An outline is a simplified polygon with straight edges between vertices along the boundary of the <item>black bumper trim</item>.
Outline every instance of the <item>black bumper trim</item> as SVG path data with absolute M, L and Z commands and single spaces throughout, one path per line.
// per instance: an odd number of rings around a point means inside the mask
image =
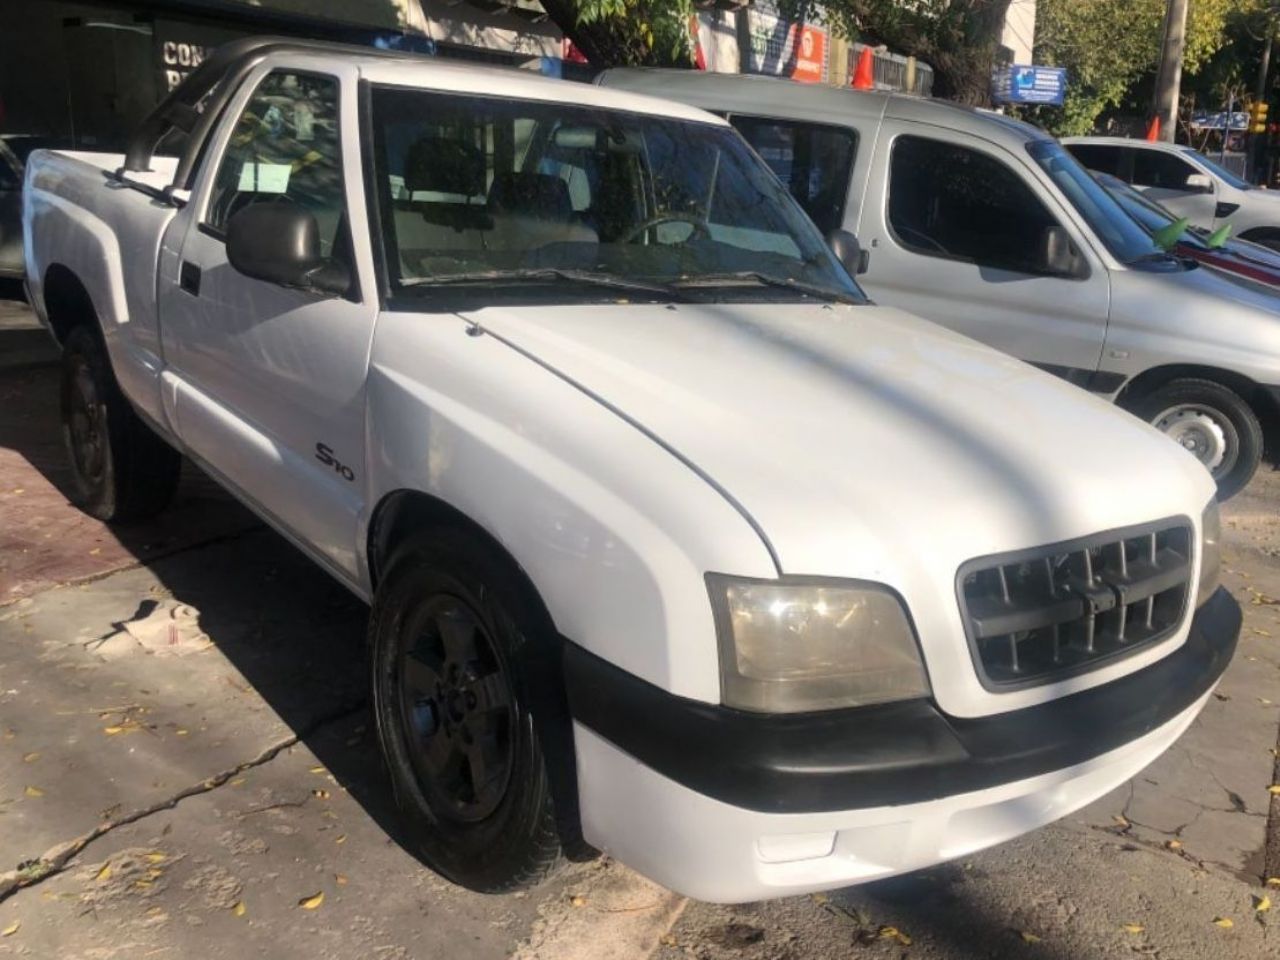
M 563 662 L 573 718 L 661 774 L 697 792 L 741 808 L 772 813 L 817 812 L 922 802 L 987 788 L 1073 766 L 1124 745 L 1163 725 L 1204 695 L 1224 672 L 1235 650 L 1241 623 L 1240 605 L 1222 588 L 1195 614 L 1186 644 L 1156 663 L 1107 684 L 1029 708 L 973 719 L 949 717 L 928 699 L 791 716 L 756 714 L 678 697 L 640 679 L 568 641 Z

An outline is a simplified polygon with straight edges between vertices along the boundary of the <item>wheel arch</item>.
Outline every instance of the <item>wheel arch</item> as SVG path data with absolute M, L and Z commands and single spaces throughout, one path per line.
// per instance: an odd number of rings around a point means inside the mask
M 573 730 L 561 660 L 565 639 L 559 631 L 541 593 L 526 569 L 498 538 L 479 522 L 443 499 L 419 490 L 397 489 L 384 495 L 373 510 L 367 533 L 366 560 L 371 591 L 376 595 L 376 590 L 399 546 L 414 532 L 435 527 L 462 528 L 473 534 L 507 562 L 520 579 L 536 612 L 555 641 L 554 658 L 545 675 L 554 689 L 545 690 L 535 718 L 546 757 L 561 840 L 566 855 L 573 859 L 581 859 L 594 854 L 582 838 Z
M 1259 226 L 1248 229 L 1237 235 L 1238 239 L 1256 243 L 1280 243 L 1280 227 L 1270 226 Z
M 42 294 L 45 314 L 49 327 L 59 344 L 65 343 L 66 337 L 76 326 L 91 325 L 101 333 L 99 315 L 87 287 L 76 272 L 62 263 L 52 263 L 45 272 L 42 284 Z
M 1127 381 L 1114 399 L 1117 404 L 1126 408 L 1161 387 L 1175 380 L 1184 379 L 1197 379 L 1210 381 L 1231 389 L 1240 396 L 1264 424 L 1275 423 L 1280 419 L 1280 400 L 1269 390 L 1248 376 L 1233 371 L 1205 365 L 1189 364 L 1169 364 L 1148 369 Z

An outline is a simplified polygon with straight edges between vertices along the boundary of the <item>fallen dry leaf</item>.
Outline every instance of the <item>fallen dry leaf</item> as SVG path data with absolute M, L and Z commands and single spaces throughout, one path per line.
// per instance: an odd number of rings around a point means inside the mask
M 340 835 L 334 839 L 336 844 L 341 844 L 345 843 L 346 839 L 346 835 Z
M 1270 877 L 1265 880 L 1265 885 L 1269 887 L 1276 887 L 1280 888 L 1280 877 Z
M 1037 943 L 1041 941 L 1040 937 L 1032 933 L 1025 931 L 1019 931 L 1019 934 L 1024 943 L 1031 944 Z
M 94 880 L 103 881 L 110 879 L 112 871 L 109 863 L 104 863 L 97 874 Z
M 18 931 L 21 925 L 20 921 L 16 920 L 0 931 L 0 936 L 7 937 L 11 936 Z
M 22 758 L 23 762 L 30 763 L 39 759 L 41 755 L 39 752 L 31 752 L 26 754 Z
M 1259 913 L 1267 911 L 1271 909 L 1272 903 L 1269 896 L 1265 895 L 1253 897 L 1253 904 L 1255 911 Z
M 95 547 L 89 551 L 89 556 L 95 556 L 101 553 L 101 547 Z
M 322 774 L 326 772 L 326 768 L 323 766 L 312 766 L 309 771 L 314 774 Z
M 1263 629 L 1257 628 L 1252 628 L 1252 632 L 1256 635 L 1266 637 L 1271 637 L 1271 633 Z
M 1268 788 L 1268 792 L 1272 795 L 1280 796 L 1280 784 L 1273 784 Z
M 1125 932 L 1131 934 L 1139 934 L 1145 931 L 1144 925 L 1137 923 L 1126 923 L 1121 925 L 1121 929 Z
M 904 946 L 908 946 L 912 944 L 912 939 L 909 935 L 895 927 L 891 926 L 883 926 L 879 928 L 877 935 L 881 938 L 893 940 Z
M 1216 925 L 1224 929 L 1229 929 L 1233 928 L 1234 924 L 1233 920 L 1228 917 L 1216 917 L 1212 922 Z
M 586 903 L 586 898 L 580 895 L 575 894 L 570 899 L 571 905 L 575 907 L 583 907 Z
M 115 735 L 123 732 L 124 728 L 123 726 L 115 725 L 104 727 L 103 732 L 107 735 Z
M 1180 840 L 1175 838 L 1176 839 L 1170 839 L 1166 844 L 1167 848 L 1171 850 L 1180 850 L 1184 844 Z
M 168 859 L 167 854 L 159 851 L 154 851 L 146 854 L 146 860 L 151 863 L 159 863 Z
M 345 875 L 341 874 L 335 874 L 335 882 L 340 886 L 348 884 L 348 879 Z
M 243 901 L 237 901 L 231 909 L 234 916 L 241 917 L 245 915 L 247 909 Z
M 297 904 L 305 910 L 313 910 L 317 908 L 323 903 L 325 896 L 323 890 L 311 896 L 301 899 Z
M 37 787 L 28 785 L 25 789 L 25 794 L 27 797 L 36 798 L 43 797 L 44 791 Z

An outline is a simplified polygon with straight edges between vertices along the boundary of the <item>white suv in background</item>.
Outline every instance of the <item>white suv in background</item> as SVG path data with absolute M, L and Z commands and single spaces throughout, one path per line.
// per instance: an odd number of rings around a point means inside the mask
M 1193 226 L 1211 230 L 1230 223 L 1233 236 L 1280 250 L 1280 195 L 1256 187 L 1210 158 L 1185 145 L 1114 137 L 1072 137 L 1061 140 L 1067 149 L 1088 169 L 1116 176 L 1159 202 L 1177 216 L 1188 218 Z

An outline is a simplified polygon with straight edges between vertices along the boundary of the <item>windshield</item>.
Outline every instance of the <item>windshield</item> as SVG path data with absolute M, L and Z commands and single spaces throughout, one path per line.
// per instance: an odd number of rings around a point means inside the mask
M 658 296 L 695 280 L 698 295 L 719 286 L 749 289 L 754 297 L 799 297 L 828 290 L 843 298 L 862 298 L 857 286 L 781 183 L 730 127 L 555 103 L 475 97 L 384 87 L 374 89 L 372 104 L 374 156 L 387 267 L 396 293 L 493 281 L 555 289 L 557 295 L 625 296 L 628 292 Z
M 1027 143 L 1028 152 L 1062 192 L 1112 253 L 1123 262 L 1129 263 L 1164 255 L 1150 236 L 1059 142 L 1050 140 L 1038 140 Z
M 1103 174 L 1096 177 L 1112 197 L 1118 202 L 1122 209 L 1141 225 L 1144 229 L 1153 234 L 1177 222 L 1178 218 L 1163 207 L 1119 179 Z M 1205 244 L 1189 230 L 1185 230 L 1177 237 L 1177 242 L 1208 249 Z
M 1252 190 L 1254 186 L 1209 157 L 1190 147 L 1183 147 L 1182 152 L 1194 159 L 1197 163 L 1213 172 L 1215 176 L 1237 189 L 1242 190 Z

